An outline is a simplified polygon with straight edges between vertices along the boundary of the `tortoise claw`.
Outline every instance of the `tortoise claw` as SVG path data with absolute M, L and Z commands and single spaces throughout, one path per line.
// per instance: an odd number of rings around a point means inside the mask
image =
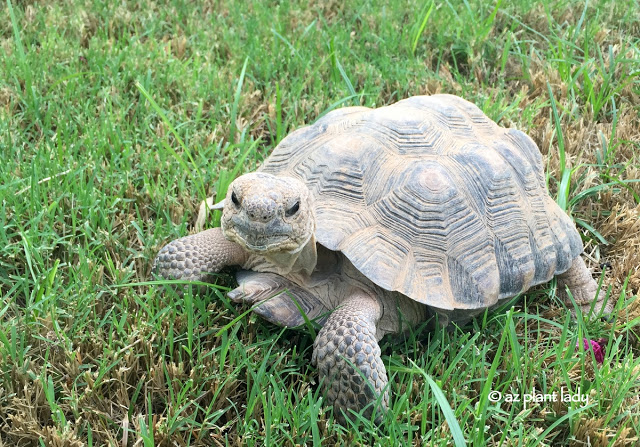
M 238 303 L 242 302 L 244 297 L 246 296 L 244 292 L 241 290 L 241 286 L 237 288 L 232 290 L 227 293 L 227 297 L 233 301 L 233 302 Z

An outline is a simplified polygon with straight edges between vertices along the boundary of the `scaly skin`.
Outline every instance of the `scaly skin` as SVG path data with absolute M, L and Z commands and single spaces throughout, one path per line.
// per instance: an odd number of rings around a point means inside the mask
M 173 241 L 161 249 L 155 260 L 153 269 L 155 273 L 164 278 L 171 279 L 182 279 L 188 281 L 195 281 L 212 282 L 211 274 L 219 272 L 223 267 L 233 265 L 241 265 L 246 261 L 248 254 L 238 244 L 228 241 L 224 236 L 220 228 L 214 228 L 199 233 L 181 238 Z
M 345 422 L 345 416 L 350 417 L 349 410 L 360 412 L 364 410 L 363 416 L 369 418 L 374 410 L 378 423 L 388 407 L 389 394 L 386 386 L 388 382 L 385 368 L 380 356 L 381 352 L 376 337 L 376 325 L 381 316 L 381 307 L 375 299 L 357 288 L 330 316 L 315 340 L 312 362 L 317 365 L 321 383 L 325 390 L 327 404 L 333 406 L 335 417 L 341 422 Z M 376 408 L 377 401 L 381 405 Z
M 575 315 L 575 311 L 572 301 L 567 294 L 565 288 L 568 287 L 571 292 L 573 299 L 585 315 L 589 313 L 598 292 L 598 284 L 593 278 L 589 270 L 581 257 L 577 257 L 573 262 L 572 266 L 564 273 L 557 276 L 560 295 L 565 303 L 571 309 L 571 313 Z M 593 306 L 593 310 L 594 314 L 598 314 L 602 310 L 603 314 L 607 315 L 611 313 L 613 309 L 612 303 L 608 302 L 604 306 L 604 300 L 607 294 L 601 290 L 597 297 L 597 301 Z

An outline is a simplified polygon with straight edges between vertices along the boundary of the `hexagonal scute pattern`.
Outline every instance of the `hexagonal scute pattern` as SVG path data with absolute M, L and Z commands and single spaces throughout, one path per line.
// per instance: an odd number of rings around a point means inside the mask
M 273 152 L 260 169 L 264 172 L 295 177 L 307 183 L 316 203 L 317 241 L 329 249 L 342 251 L 357 268 L 376 284 L 388 290 L 398 291 L 420 302 L 444 309 L 475 309 L 492 305 L 500 299 L 510 297 L 567 270 L 583 249 L 580 236 L 568 217 L 548 196 L 540 153 L 534 142 L 522 132 L 500 127 L 474 105 L 455 95 L 416 96 L 379 109 L 357 107 L 332 111 L 313 124 L 291 133 Z

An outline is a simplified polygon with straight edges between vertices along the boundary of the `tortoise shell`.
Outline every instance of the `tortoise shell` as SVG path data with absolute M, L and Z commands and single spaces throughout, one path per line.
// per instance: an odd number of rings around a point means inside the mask
M 358 270 L 380 287 L 401 293 L 419 302 L 442 309 L 479 309 L 515 295 L 566 271 L 583 249 L 581 238 L 571 220 L 548 195 L 540 152 L 534 142 L 521 131 L 500 127 L 474 105 L 456 96 L 435 95 L 413 97 L 382 108 L 349 107 L 330 112 L 313 124 L 294 131 L 279 144 L 261 167 L 262 172 L 299 178 L 307 185 L 315 201 L 316 241 L 329 249 L 342 252 Z

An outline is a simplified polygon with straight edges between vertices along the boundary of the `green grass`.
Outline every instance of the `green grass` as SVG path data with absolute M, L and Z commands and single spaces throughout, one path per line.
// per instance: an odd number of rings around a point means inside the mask
M 480 318 L 465 328 L 433 332 L 420 328 L 382 341 L 383 358 L 390 376 L 391 408 L 379 429 L 362 420 L 359 428 L 339 426 L 323 403 L 311 357 L 312 331 L 279 329 L 227 301 L 224 292 L 234 282 L 229 274 L 200 294 L 181 297 L 150 281 L 151 260 L 164 243 L 192 232 L 200 201 L 213 194 L 220 198 L 235 175 L 254 170 L 287 133 L 337 107 L 352 105 L 381 106 L 412 95 L 446 92 L 465 96 L 502 125 L 520 128 L 532 136 L 544 154 L 550 191 L 582 228 L 591 266 L 628 264 L 638 246 L 637 239 L 622 239 L 608 221 L 616 205 L 640 210 L 638 121 L 640 86 L 639 4 L 635 1 L 531 1 L 353 2 L 98 2 L 94 0 L 64 0 L 59 2 L 2 4 L 0 32 L 0 292 L 0 445 L 319 445 L 407 445 L 530 446 L 635 445 L 640 434 L 640 310 L 635 299 L 640 281 L 632 268 L 605 273 L 604 283 L 617 306 L 615 324 L 570 319 L 549 285 Z M 589 396 L 589 404 L 493 402 L 490 392 L 525 395 L 535 388 L 539 393 L 580 392 Z M 582 338 L 608 338 L 605 362 L 598 366 L 592 354 L 574 346 Z

